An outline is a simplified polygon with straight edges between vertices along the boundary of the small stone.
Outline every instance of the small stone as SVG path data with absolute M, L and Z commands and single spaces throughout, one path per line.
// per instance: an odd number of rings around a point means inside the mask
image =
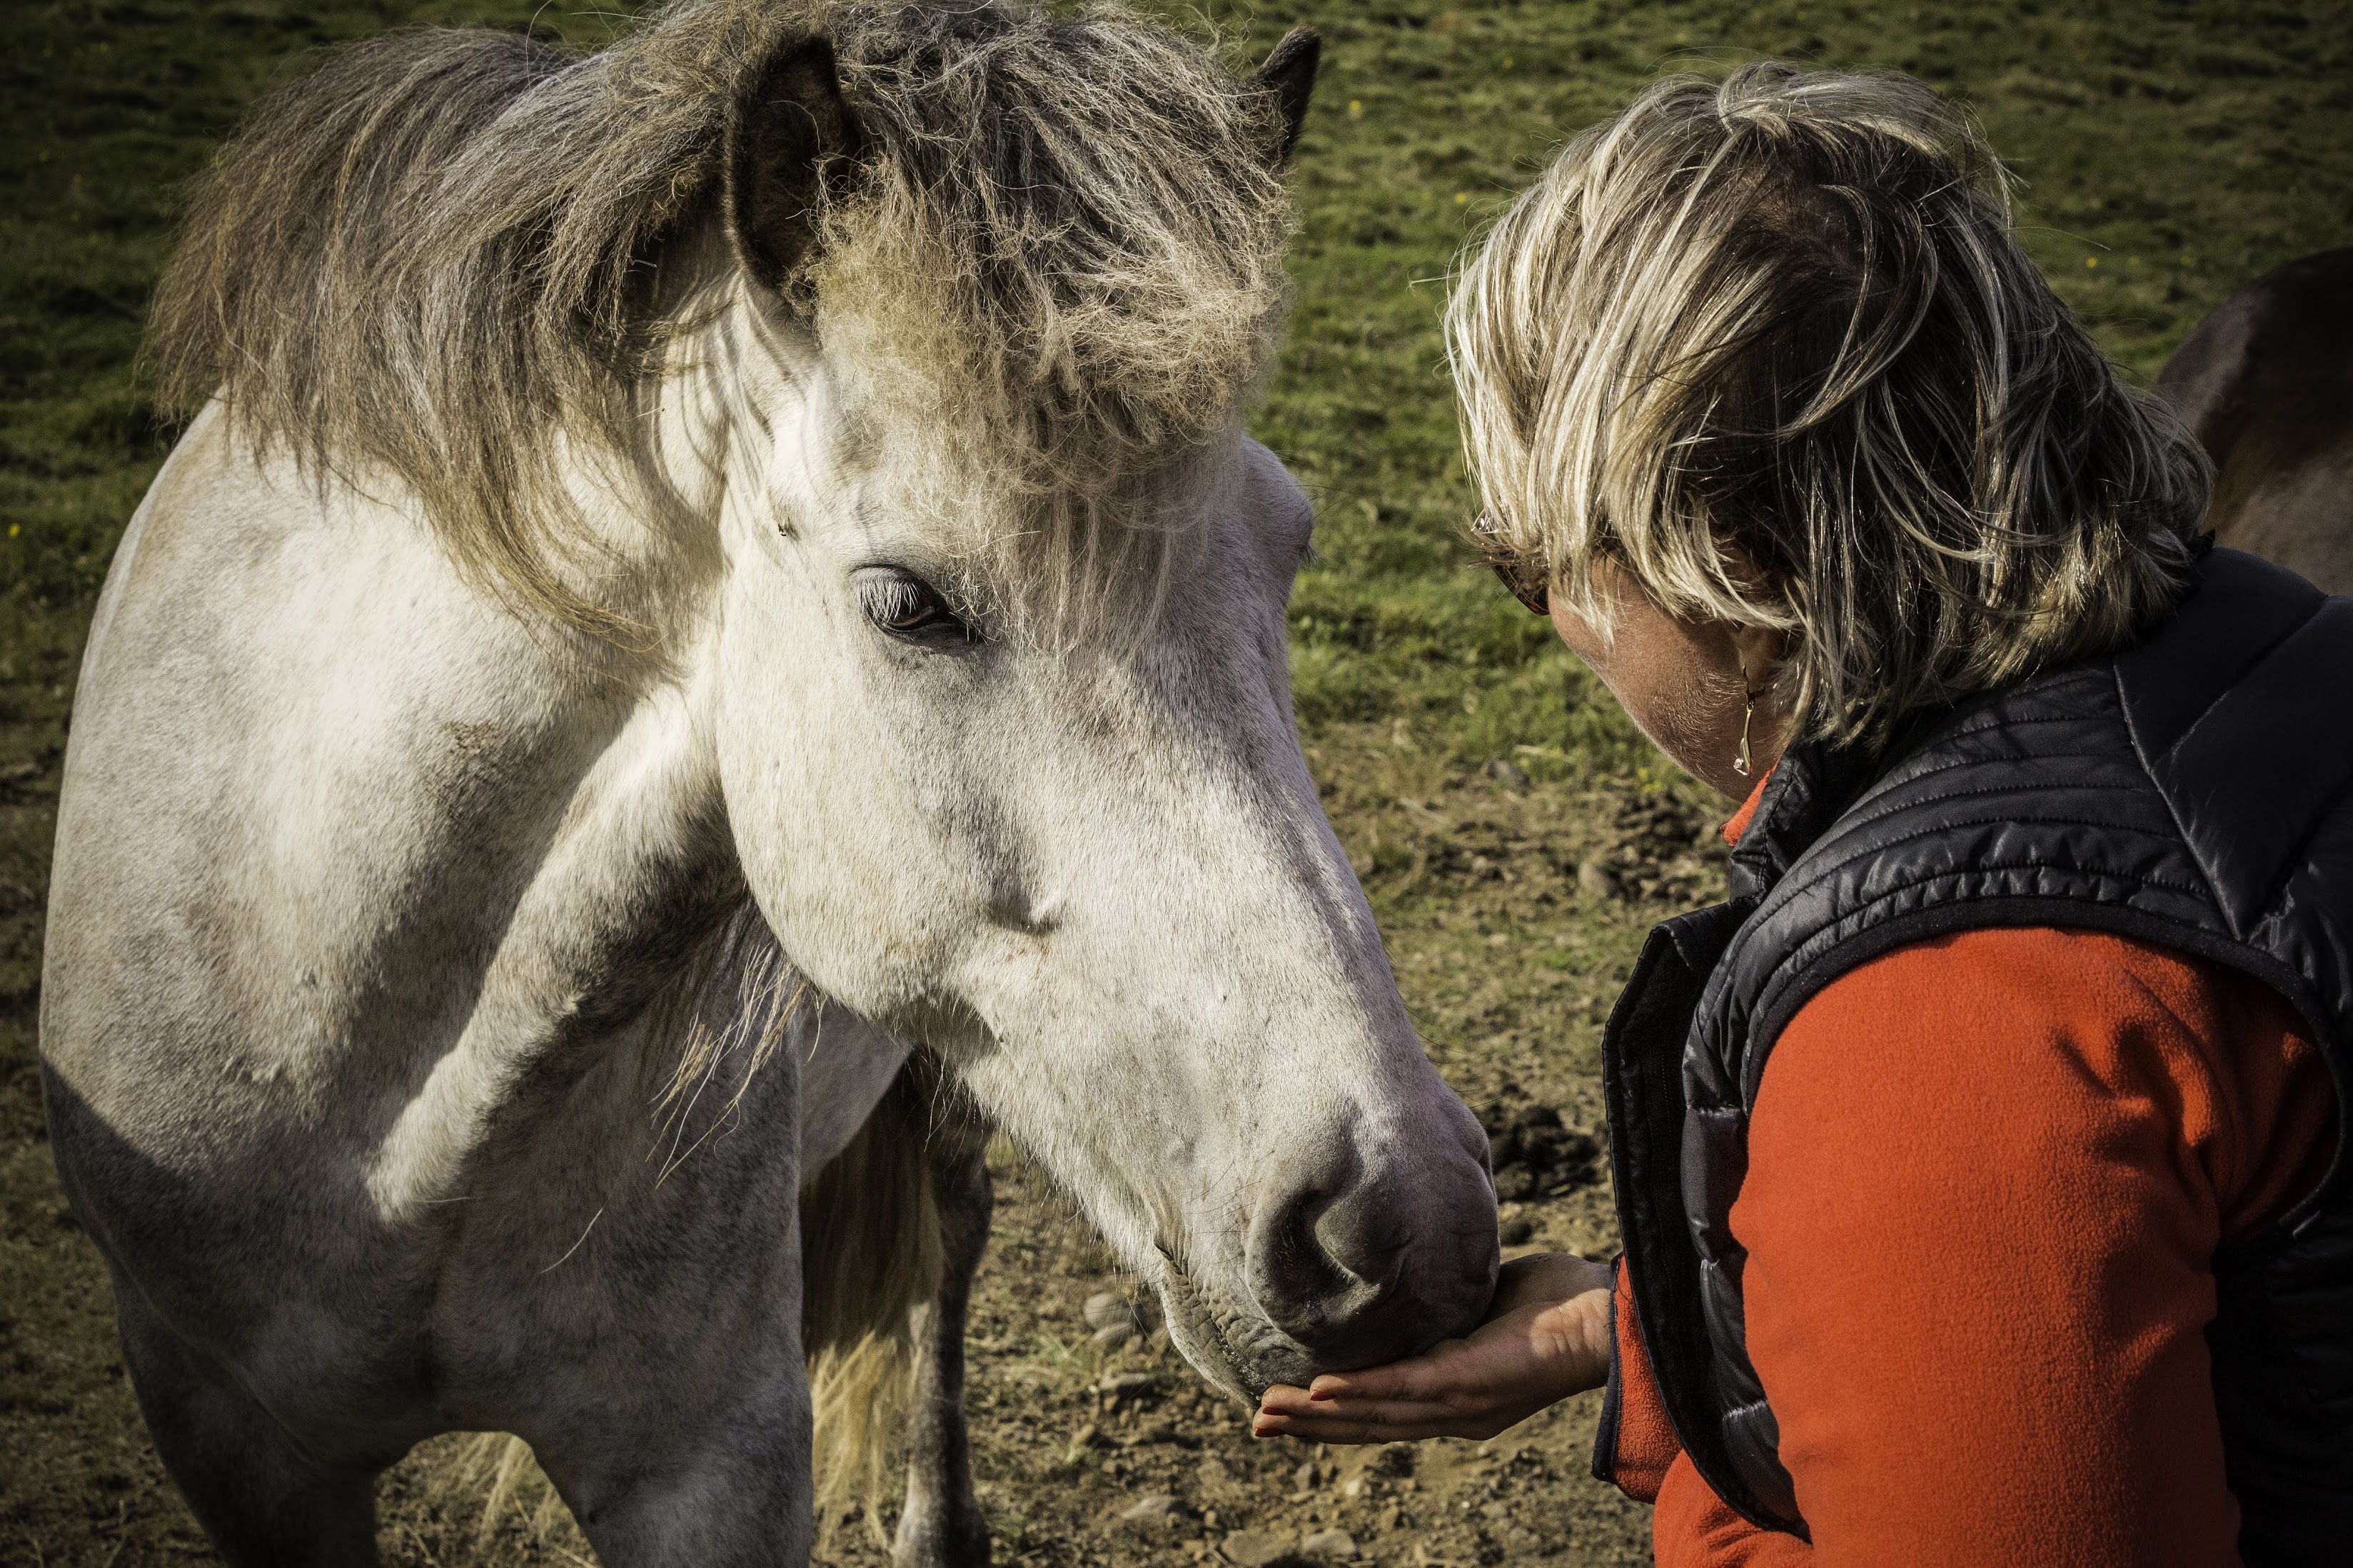
M 1293 1554 L 1295 1545 L 1290 1538 L 1253 1530 L 1240 1530 L 1226 1535 L 1221 1549 L 1227 1560 L 1238 1568 L 1269 1568 Z
M 1098 1425 L 1091 1422 L 1082 1426 L 1072 1437 L 1073 1446 L 1081 1447 L 1105 1447 L 1113 1446 L 1113 1440 L 1102 1432 Z
M 1312 1460 L 1299 1466 L 1294 1473 L 1294 1486 L 1301 1491 L 1309 1491 L 1316 1487 L 1321 1478 L 1318 1466 Z
M 1134 1336 L 1135 1331 L 1132 1324 L 1113 1322 L 1096 1330 L 1091 1336 L 1091 1342 L 1106 1352 L 1118 1349 L 1129 1342 Z
M 1167 1531 L 1190 1515 L 1192 1510 L 1180 1500 L 1169 1494 L 1150 1494 L 1119 1512 L 1118 1519 L 1123 1525 L 1147 1531 Z
M 1344 1496 L 1351 1500 L 1356 1500 L 1366 1495 L 1368 1484 L 1366 1477 L 1360 1476 L 1350 1479 L 1342 1489 Z
M 1099 1392 L 1115 1398 L 1137 1398 L 1153 1391 L 1156 1381 L 1150 1373 L 1136 1372 L 1111 1374 L 1102 1379 L 1098 1385 Z
M 1225 1485 L 1231 1479 L 1230 1471 L 1222 1460 L 1213 1456 L 1203 1459 L 1197 1468 L 1197 1478 L 1203 1487 L 1213 1487 Z
M 1512 790 L 1526 789 L 1530 777 L 1525 769 L 1506 760 L 1495 759 L 1486 763 L 1483 772 L 1488 778 Z
M 1597 860 L 1586 859 L 1578 865 L 1577 872 L 1577 886 L 1580 892 L 1591 897 L 1603 898 L 1613 896 L 1618 889 L 1617 879 Z
M 1524 1216 L 1504 1222 L 1500 1227 L 1500 1241 L 1503 1246 L 1513 1247 L 1526 1244 L 1534 1235 L 1534 1224 Z
M 1307 1536 L 1301 1544 L 1301 1551 L 1309 1556 L 1344 1560 L 1355 1558 L 1358 1553 L 1357 1543 L 1345 1530 L 1331 1529 Z

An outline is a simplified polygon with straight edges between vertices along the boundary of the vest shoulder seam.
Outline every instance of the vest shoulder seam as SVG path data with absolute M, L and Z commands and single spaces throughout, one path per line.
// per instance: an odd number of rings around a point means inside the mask
M 2134 721 L 2132 705 L 2126 700 L 2122 666 L 2111 658 L 2110 672 L 2118 710 L 2134 758 L 2174 829 L 2174 835 L 2205 884 L 2204 896 L 2229 925 L 2211 867 L 2206 864 L 2180 816 L 2178 805 L 2156 777 L 2154 763 Z M 2198 722 L 2202 722 L 2206 713 L 2200 713 Z M 2168 754 L 2180 743 L 2179 738 Z
M 2234 689 L 2267 663 L 2326 609 L 2329 597 L 2323 595 L 2270 641 L 2224 691 Z M 2168 757 L 2179 752 L 2221 704 L 2221 693 L 2207 704 L 2165 751 Z M 2122 670 L 2111 655 L 2120 707 L 2129 715 L 2129 706 L 2124 700 Z M 2137 741 L 2135 751 L 2141 750 Z

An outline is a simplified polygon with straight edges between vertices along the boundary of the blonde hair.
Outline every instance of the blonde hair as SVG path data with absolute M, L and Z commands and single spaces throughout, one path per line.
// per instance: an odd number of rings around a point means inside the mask
M 1757 61 L 1719 83 L 1670 79 L 1570 142 L 1463 266 L 1446 323 L 1468 451 L 1502 542 L 1545 568 L 1565 605 L 1606 628 L 1608 595 L 1593 568 L 1606 558 L 1677 617 L 1782 629 L 1789 652 L 1773 679 L 1800 736 L 1876 744 L 1905 714 L 2131 642 L 2178 599 L 2211 479 L 2206 458 L 2168 412 L 2126 385 L 2015 243 L 2006 174 L 1968 117 L 1907 77 L 1815 72 Z

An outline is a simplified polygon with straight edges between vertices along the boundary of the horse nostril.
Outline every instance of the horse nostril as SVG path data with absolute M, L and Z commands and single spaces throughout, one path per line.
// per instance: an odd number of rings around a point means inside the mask
M 1296 1194 L 1266 1219 L 1255 1250 L 1254 1286 L 1271 1318 L 1294 1338 L 1309 1343 L 1327 1333 L 1329 1319 L 1346 1310 L 1344 1303 L 1358 1282 L 1343 1261 L 1327 1250 L 1322 1232 L 1336 1201 L 1331 1192 L 1310 1188 Z
M 1357 1158 L 1293 1185 L 1288 1196 L 1262 1211 L 1250 1238 L 1250 1283 L 1267 1320 L 1321 1363 L 1363 1365 L 1412 1352 L 1461 1327 L 1484 1307 L 1496 1267 L 1493 1201 L 1482 1162 L 1449 1151 L 1434 1157 L 1366 1172 Z
M 1346 1276 L 1352 1282 L 1379 1291 L 1394 1286 L 1408 1243 L 1405 1212 L 1385 1184 L 1361 1184 L 1345 1196 L 1326 1205 L 1317 1218 L 1313 1234 L 1321 1252 L 1336 1273 Z

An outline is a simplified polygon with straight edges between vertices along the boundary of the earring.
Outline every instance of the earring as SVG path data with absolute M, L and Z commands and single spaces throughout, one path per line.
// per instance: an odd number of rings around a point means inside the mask
M 1767 692 L 1767 685 L 1747 689 L 1747 673 L 1744 665 L 1742 670 L 1746 698 L 1742 730 L 1733 766 L 1736 773 L 1744 778 L 1750 776 L 1753 766 L 1751 744 L 1751 730 L 1757 700 Z

